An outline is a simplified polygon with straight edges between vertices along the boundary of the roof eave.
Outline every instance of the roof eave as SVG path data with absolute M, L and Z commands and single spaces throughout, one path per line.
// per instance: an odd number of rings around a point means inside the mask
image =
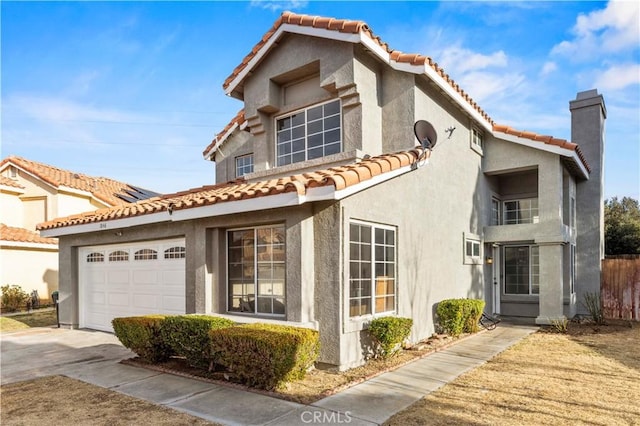
M 543 142 L 521 137 L 507 133 L 494 130 L 491 132 L 494 137 L 528 147 L 556 154 L 565 158 L 571 159 L 576 164 L 579 171 L 579 177 L 580 177 L 588 181 L 590 173 L 586 166 L 583 162 L 575 149 L 564 148 L 556 145 L 547 144 Z

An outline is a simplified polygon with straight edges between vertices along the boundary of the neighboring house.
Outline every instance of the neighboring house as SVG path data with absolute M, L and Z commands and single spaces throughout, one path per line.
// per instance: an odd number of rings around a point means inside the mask
M 36 230 L 36 224 L 58 217 L 100 208 L 106 208 L 125 204 L 158 194 L 147 191 L 107 178 L 93 177 L 64 170 L 45 164 L 10 155 L 0 162 L 0 285 L 19 285 L 24 290 L 30 293 L 35 289 L 42 300 L 48 298 L 58 287 L 58 239 L 41 237 Z
M 346 368 L 362 363 L 367 342 L 366 326 L 373 317 L 395 315 L 414 318 L 411 340 L 423 339 L 435 332 L 435 309 L 439 301 L 450 298 L 482 298 L 489 313 L 530 318 L 541 324 L 577 314 L 583 294 L 599 290 L 603 222 L 602 197 L 605 105 L 595 90 L 580 93 L 570 104 L 573 142 L 517 130 L 495 123 L 436 63 L 424 56 L 391 49 L 362 22 L 284 13 L 223 84 L 226 92 L 244 103 L 244 108 L 204 151 L 205 158 L 216 162 L 217 184 L 120 207 L 50 221 L 39 225 L 43 235 L 60 238 L 61 320 L 65 326 L 111 330 L 110 320 L 115 316 L 177 311 L 224 315 L 239 321 L 271 321 L 319 329 L 322 347 L 320 361 Z M 415 147 L 414 122 L 427 119 L 437 131 L 438 142 L 433 152 Z

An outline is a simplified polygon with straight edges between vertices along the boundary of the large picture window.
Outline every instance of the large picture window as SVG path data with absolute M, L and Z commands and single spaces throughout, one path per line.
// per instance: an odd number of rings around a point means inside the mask
M 350 226 L 350 247 L 349 316 L 353 317 L 395 311 L 397 289 L 396 282 L 396 233 L 394 228 L 380 225 L 375 225 L 357 222 L 352 222 Z
M 539 294 L 540 273 L 539 250 L 539 246 L 506 246 L 504 249 L 504 273 L 505 285 L 504 290 L 506 294 L 528 295 Z
M 281 166 L 322 157 L 341 152 L 342 148 L 341 137 L 341 108 L 340 99 L 308 108 L 285 117 L 277 118 L 276 123 L 276 160 L 277 166 Z
M 284 226 L 280 225 L 228 231 L 228 310 L 232 312 L 240 312 L 267 315 L 277 315 L 281 316 L 285 314 L 285 233 Z

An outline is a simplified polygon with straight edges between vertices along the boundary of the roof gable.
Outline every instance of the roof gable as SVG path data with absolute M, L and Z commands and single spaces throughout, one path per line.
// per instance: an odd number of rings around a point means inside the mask
M 402 71 L 426 75 L 439 86 L 460 105 L 465 109 L 489 130 L 493 121 L 465 91 L 435 62 L 429 57 L 415 53 L 406 53 L 390 48 L 388 44 L 375 34 L 365 22 L 359 21 L 307 15 L 301 15 L 290 12 L 283 12 L 273 25 L 227 78 L 223 84 L 223 88 L 228 95 L 234 93 L 252 69 L 256 67 L 285 32 L 302 34 L 354 43 L 360 43 L 380 59 L 394 68 Z
M 0 171 L 11 165 L 25 172 L 43 182 L 57 189 L 71 189 L 84 192 L 110 206 L 121 205 L 160 194 L 135 187 L 128 184 L 104 177 L 94 177 L 82 174 L 15 156 L 10 156 L 0 161 Z

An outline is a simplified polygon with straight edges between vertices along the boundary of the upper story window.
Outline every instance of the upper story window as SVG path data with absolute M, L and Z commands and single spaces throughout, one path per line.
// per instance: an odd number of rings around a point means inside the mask
M 239 178 L 254 171 L 254 163 L 253 154 L 244 155 L 236 158 L 235 161 L 236 173 L 236 177 Z
M 531 198 L 529 199 L 525 199 L 505 201 L 503 205 L 503 211 L 504 217 L 503 224 L 507 225 L 512 224 L 519 224 L 538 223 L 539 219 L 538 204 L 538 198 Z
M 471 148 L 477 152 L 481 154 L 483 153 L 484 143 L 484 136 L 482 132 L 476 128 L 474 127 L 471 132 Z
M 276 118 L 276 159 L 277 167 L 322 157 L 341 152 L 342 148 L 341 133 L 341 105 L 340 100 L 336 100 L 307 108 L 284 117 Z
M 497 198 L 492 198 L 491 203 L 491 220 L 490 225 L 500 225 L 500 216 L 501 218 L 500 209 L 500 202 Z

